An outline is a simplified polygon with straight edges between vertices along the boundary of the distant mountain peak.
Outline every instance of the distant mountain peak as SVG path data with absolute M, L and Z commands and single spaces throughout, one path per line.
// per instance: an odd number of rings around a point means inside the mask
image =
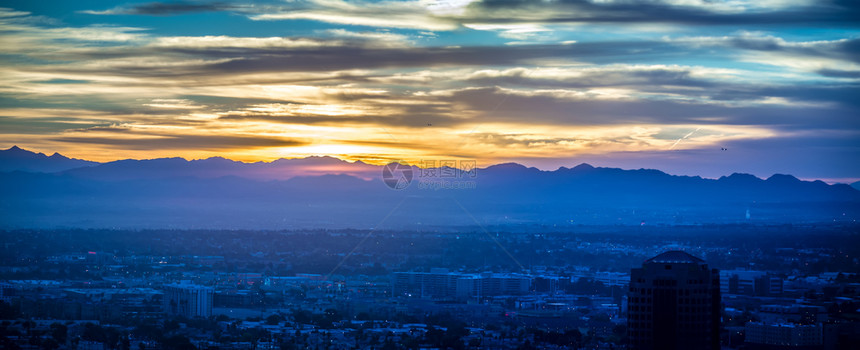
M 792 175 L 782 174 L 774 174 L 765 181 L 774 182 L 800 182 L 802 181 Z
M 8 149 L 1 151 L 0 152 L 3 152 L 7 154 L 11 154 L 17 156 L 36 156 L 40 155 L 44 156 L 44 154 L 30 151 L 19 147 L 16 145 L 14 145 Z
M 726 176 L 721 177 L 720 180 L 724 179 L 735 180 L 761 180 L 761 179 L 753 175 L 745 173 L 732 173 L 732 174 L 726 177 Z
M 518 163 L 512 162 L 506 162 L 508 163 L 503 163 L 492 165 L 485 169 L 490 170 L 490 169 L 497 170 L 519 170 L 530 169 L 524 165 Z
M 574 170 L 591 170 L 595 169 L 593 166 L 587 163 L 582 163 L 572 168 Z
M 238 162 L 224 157 L 218 156 L 214 156 L 216 157 L 211 157 L 203 159 L 192 160 L 191 162 L 208 163 L 236 163 Z
M 15 145 L 5 150 L 0 150 L 0 170 L 5 172 L 14 171 L 39 172 L 54 172 L 67 170 L 82 167 L 86 167 L 98 164 L 98 163 L 84 160 L 68 158 L 57 152 L 49 156 L 42 153 L 32 152 Z

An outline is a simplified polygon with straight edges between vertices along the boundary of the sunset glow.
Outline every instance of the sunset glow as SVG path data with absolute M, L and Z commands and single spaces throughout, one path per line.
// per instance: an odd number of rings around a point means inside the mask
M 240 161 L 266 161 L 319 155 L 380 165 L 396 159 L 414 163 L 424 159 L 474 159 L 483 165 L 512 161 L 547 169 L 589 162 L 607 166 L 661 168 L 671 173 L 714 176 L 744 171 L 762 176 L 783 172 L 805 178 L 848 179 L 860 177 L 860 165 L 844 160 L 860 158 L 857 90 L 860 71 L 856 10 L 810 1 L 648 2 L 635 11 L 620 2 L 372 1 L 265 1 L 252 5 L 204 2 L 120 3 L 105 1 L 37 3 L 12 1 L 0 13 L 0 130 L 5 148 L 13 146 L 98 161 L 132 158 L 182 157 L 192 159 L 220 156 Z

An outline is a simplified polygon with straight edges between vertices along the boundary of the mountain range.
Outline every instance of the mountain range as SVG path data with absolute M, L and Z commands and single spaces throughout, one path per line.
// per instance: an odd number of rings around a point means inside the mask
M 424 169 L 403 165 L 383 167 L 359 162 L 351 163 L 327 156 L 248 163 L 216 158 L 189 161 L 181 158 L 126 160 L 103 163 L 68 158 L 56 153 L 50 156 L 15 147 L 0 151 L 0 228 L 44 228 L 67 227 L 98 228 L 213 228 L 287 229 L 298 228 L 405 228 L 434 229 L 469 226 L 492 227 L 516 225 L 537 225 L 557 227 L 585 224 L 613 225 L 672 224 L 853 222 L 860 217 L 860 190 L 844 184 L 829 185 L 821 181 L 802 181 L 790 175 L 774 175 L 764 180 L 749 174 L 734 174 L 716 179 L 672 175 L 649 169 L 630 170 L 596 167 L 586 164 L 545 171 L 510 162 L 468 171 L 446 168 Z
M 99 163 L 90 161 L 68 158 L 58 153 L 48 156 L 42 153 L 36 153 L 14 146 L 8 149 L 0 151 L 0 172 L 18 171 L 39 172 L 55 172 L 77 168 L 88 167 L 100 164 Z

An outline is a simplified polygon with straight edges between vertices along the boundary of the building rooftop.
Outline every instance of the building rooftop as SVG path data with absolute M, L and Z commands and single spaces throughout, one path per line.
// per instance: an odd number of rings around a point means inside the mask
M 677 250 L 672 251 L 667 251 L 645 261 L 645 263 L 704 263 L 704 260 L 696 257 L 690 254 L 683 251 Z

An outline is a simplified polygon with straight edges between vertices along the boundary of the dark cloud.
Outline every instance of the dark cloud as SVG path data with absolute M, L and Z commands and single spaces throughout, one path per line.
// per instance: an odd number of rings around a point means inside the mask
M 816 72 L 821 75 L 826 77 L 839 78 L 843 78 L 860 79 L 860 71 L 851 71 L 831 69 L 821 69 Z
M 128 138 L 85 136 L 65 136 L 52 138 L 51 140 L 61 142 L 100 145 L 121 149 L 136 150 L 185 150 L 189 149 L 202 150 L 224 150 L 244 148 L 289 147 L 307 145 L 307 142 L 293 139 L 255 136 L 207 135 L 170 135 L 156 138 Z
M 222 115 L 222 120 L 259 120 L 278 123 L 314 125 L 373 125 L 414 128 L 418 131 L 432 132 L 427 123 L 437 127 L 456 127 L 463 124 L 486 123 L 534 124 L 547 125 L 622 125 L 631 124 L 756 125 L 792 131 L 850 128 L 860 128 L 860 121 L 854 117 L 857 102 L 849 87 L 840 85 L 803 87 L 787 86 L 783 87 L 728 85 L 704 90 L 681 100 L 683 87 L 678 90 L 678 99 L 630 98 L 608 99 L 589 96 L 576 97 L 555 95 L 551 92 L 526 94 L 529 90 L 517 92 L 494 87 L 464 89 L 441 95 L 414 97 L 400 96 L 414 101 L 408 108 L 395 113 L 382 109 L 368 109 L 366 114 L 335 116 L 306 114 L 302 115 L 284 115 L 260 113 L 234 113 Z M 763 98 L 784 98 L 784 103 L 762 103 Z M 380 103 L 365 102 L 366 106 L 382 107 Z
M 178 66 L 126 65 L 116 65 L 111 67 L 83 68 L 56 67 L 53 71 L 67 73 L 106 74 L 117 76 L 148 77 L 160 78 L 190 76 L 197 77 L 202 76 L 273 72 L 325 72 L 356 69 L 435 68 L 447 67 L 531 65 L 531 60 L 550 58 L 602 63 L 625 63 L 676 57 L 680 44 L 658 41 L 640 41 L 636 42 L 593 42 L 563 45 L 448 47 L 383 48 L 362 46 L 358 43 L 346 43 L 342 46 L 297 48 L 243 48 L 239 50 L 229 47 L 211 48 L 175 47 L 153 47 L 86 50 L 78 50 L 73 58 L 81 60 L 131 58 L 158 56 L 168 60 L 197 59 L 208 60 L 231 59 L 225 62 Z M 691 55 L 695 49 L 685 49 Z
M 85 122 L 72 118 L 62 118 L 58 117 L 44 118 L 24 118 L 4 116 L 0 116 L 0 125 L 3 125 L 3 132 L 17 134 L 40 134 L 60 132 L 66 130 L 84 127 L 98 127 L 98 125 L 104 125 L 107 123 L 99 122 Z
M 757 8 L 728 11 L 710 10 L 706 7 L 672 5 L 662 1 L 618 1 L 597 3 L 589 0 L 484 0 L 469 4 L 464 15 L 428 15 L 428 19 L 444 20 L 462 24 L 471 23 L 603 23 L 618 24 L 641 23 L 663 23 L 693 25 L 737 25 L 770 26 L 777 25 L 836 26 L 857 27 L 860 22 L 860 6 L 853 0 L 822 0 L 809 5 L 769 9 Z M 336 14 L 342 12 L 347 16 L 384 17 L 386 9 L 377 6 L 365 11 L 360 6 L 347 10 L 337 6 L 328 6 L 322 2 L 300 1 L 285 2 L 258 1 L 252 6 L 218 2 L 176 1 L 172 2 L 154 2 L 124 6 L 103 12 L 93 11 L 89 13 L 110 14 L 129 14 L 163 16 L 202 12 L 231 11 L 252 16 L 276 13 L 313 12 Z M 389 15 L 403 15 L 403 9 L 391 8 Z
M 569 45 L 545 45 L 486 47 L 437 47 L 383 48 L 347 47 L 321 48 L 310 50 L 285 50 L 281 52 L 268 51 L 262 55 L 247 55 L 243 58 L 211 65 L 208 69 L 227 72 L 242 71 L 252 72 L 259 71 L 327 71 L 366 68 L 370 69 L 391 68 L 482 66 L 493 66 L 522 64 L 530 60 L 542 58 L 563 58 L 574 60 L 612 62 L 627 62 L 675 54 L 669 48 L 675 45 L 661 42 L 594 42 Z
M 117 8 L 113 10 L 109 10 L 109 13 L 114 14 L 148 15 L 153 16 L 167 16 L 191 13 L 213 12 L 226 11 L 237 9 L 237 6 L 230 4 L 219 2 L 199 2 L 177 1 L 175 2 L 154 2 L 130 5 Z
M 678 53 L 683 52 L 686 56 L 733 59 L 736 50 L 715 51 L 714 47 L 728 47 L 747 51 L 784 53 L 785 57 L 794 59 L 817 58 L 858 63 L 860 59 L 860 39 L 811 42 L 788 42 L 778 37 L 747 34 L 740 34 L 729 37 L 721 37 L 650 41 L 604 41 L 569 44 L 546 44 L 515 46 L 417 47 L 379 47 L 362 40 L 338 40 L 302 38 L 321 46 L 299 47 L 197 47 L 193 45 L 164 47 L 158 46 L 80 49 L 62 55 L 64 60 L 132 59 L 142 57 L 158 58 L 168 61 L 199 59 L 199 64 L 176 66 L 140 65 L 130 64 L 91 68 L 60 66 L 45 68 L 61 73 L 107 74 L 114 76 L 162 78 L 195 77 L 189 84 L 200 84 L 200 76 L 223 76 L 250 73 L 281 72 L 328 72 L 361 69 L 436 68 L 470 66 L 532 66 L 537 59 L 558 59 L 605 65 L 672 61 L 678 59 Z M 675 84 L 686 86 L 708 87 L 708 81 L 690 78 L 688 72 L 669 69 L 647 71 L 611 72 L 593 73 L 578 83 L 568 81 L 569 86 L 585 85 L 616 81 L 622 78 L 629 82 L 639 79 L 644 82 Z M 342 79 L 358 83 L 367 83 L 367 77 L 344 73 L 336 77 L 317 78 L 324 80 Z M 840 72 L 828 69 L 818 72 L 826 76 L 853 77 L 851 71 Z M 319 79 L 291 80 L 281 78 L 282 82 L 317 83 Z M 510 83 L 527 82 L 522 77 L 510 76 L 505 79 Z M 231 80 L 220 80 L 225 84 L 232 84 Z
M 494 75 L 476 75 L 467 79 L 468 82 L 485 86 L 518 86 L 544 88 L 586 88 L 609 87 L 635 87 L 640 90 L 651 91 L 674 91 L 673 87 L 681 87 L 712 88 L 722 85 L 722 83 L 699 78 L 693 77 L 689 68 L 674 68 L 656 67 L 645 69 L 630 69 L 623 67 L 591 70 L 579 70 L 577 76 L 565 77 L 536 77 L 527 69 L 507 71 L 502 74 Z
M 850 110 L 860 107 L 860 102 L 856 97 L 860 88 L 860 84 L 855 83 L 829 84 L 818 83 L 805 86 L 789 85 L 759 85 L 725 84 L 711 90 L 707 96 L 711 99 L 716 101 L 737 102 L 759 98 L 774 97 L 781 98 L 791 102 L 812 105 L 818 104 L 822 106 L 816 109 L 823 111 L 829 110 L 831 114 L 837 111 L 841 113 L 850 113 Z M 850 122 L 853 126 L 856 123 Z
M 225 120 L 253 120 L 277 123 L 307 125 L 333 125 L 337 126 L 352 125 L 374 125 L 419 128 L 426 129 L 429 123 L 437 127 L 447 127 L 454 126 L 467 121 L 461 118 L 452 117 L 443 113 L 433 113 L 433 106 L 425 105 L 419 105 L 414 107 L 415 113 L 402 112 L 390 115 L 376 114 L 372 112 L 362 115 L 345 115 L 337 116 L 315 115 L 284 115 L 235 113 L 223 115 L 218 119 Z
M 754 25 L 758 26 L 799 24 L 815 26 L 843 26 L 856 27 L 860 22 L 860 7 L 856 2 L 848 0 L 820 1 L 808 6 L 800 6 L 770 11 L 759 9 L 731 13 L 712 11 L 702 7 L 677 6 L 658 1 L 621 1 L 598 3 L 586 0 L 558 0 L 549 2 L 541 0 L 485 0 L 470 4 L 466 18 L 460 19 L 466 22 L 499 23 L 535 22 L 554 23 L 672 23 L 690 25 Z
M 450 98 L 450 102 L 465 105 L 467 109 L 482 114 L 471 122 L 536 123 L 566 125 L 616 125 L 633 124 L 756 125 L 779 129 L 807 130 L 824 129 L 860 128 L 860 122 L 854 117 L 856 108 L 835 106 L 796 106 L 784 104 L 761 104 L 749 103 L 736 106 L 704 101 L 686 100 L 615 99 L 610 100 L 590 98 L 572 99 L 548 95 L 519 95 L 495 88 L 483 88 L 459 91 Z M 801 96 L 800 88 L 771 91 L 775 94 L 780 93 L 789 98 L 794 93 Z M 757 95 L 762 98 L 770 95 Z M 824 91 L 815 92 L 824 95 Z M 847 95 L 840 98 L 849 99 Z
M 860 39 L 850 39 L 839 41 L 830 41 L 807 43 L 790 43 L 778 38 L 770 36 L 761 37 L 745 36 L 741 36 L 730 39 L 730 44 L 735 47 L 740 49 L 756 51 L 780 52 L 796 56 L 818 57 L 823 58 L 836 59 L 853 62 L 860 62 Z

